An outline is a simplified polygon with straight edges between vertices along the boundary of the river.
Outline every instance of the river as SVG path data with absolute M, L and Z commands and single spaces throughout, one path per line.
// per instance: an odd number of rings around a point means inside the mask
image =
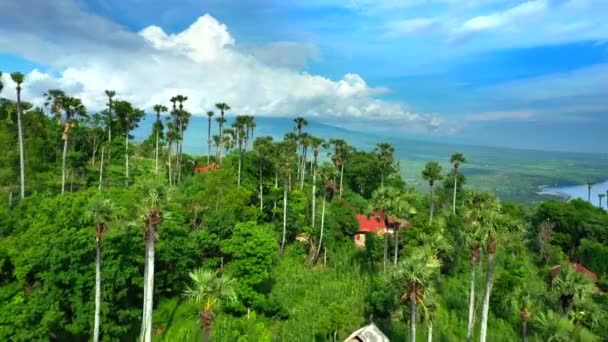
M 538 194 L 543 195 L 550 195 L 562 197 L 566 199 L 581 198 L 579 199 L 588 200 L 588 189 L 586 184 L 581 185 L 570 186 L 560 187 L 548 187 L 544 186 L 540 187 Z M 603 182 L 594 184 L 591 190 L 591 203 L 597 206 L 599 204 L 598 193 L 607 194 L 608 188 L 608 180 Z M 607 199 L 605 196 L 602 201 L 602 207 L 607 209 Z

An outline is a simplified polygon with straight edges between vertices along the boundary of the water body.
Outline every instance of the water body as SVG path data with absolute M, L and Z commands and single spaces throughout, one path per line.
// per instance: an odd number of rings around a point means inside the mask
M 542 186 L 537 194 L 544 195 L 549 195 L 561 197 L 567 200 L 577 198 L 585 200 L 588 200 L 588 189 L 586 183 L 581 185 L 558 187 L 550 187 Z M 608 180 L 600 183 L 594 184 L 591 190 L 591 203 L 597 206 L 599 203 L 598 194 L 607 194 L 608 188 Z M 605 196 L 602 202 L 602 207 L 608 210 L 607 203 L 607 199 Z

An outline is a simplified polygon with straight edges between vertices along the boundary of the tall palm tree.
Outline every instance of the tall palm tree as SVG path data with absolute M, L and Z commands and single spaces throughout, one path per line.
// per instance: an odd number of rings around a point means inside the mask
M 114 210 L 112 202 L 108 199 L 103 200 L 95 198 L 90 204 L 86 215 L 96 224 L 96 263 L 95 294 L 94 334 L 93 341 L 98 342 L 100 334 L 101 311 L 102 289 L 101 284 L 102 280 L 101 267 L 101 256 L 103 244 L 103 236 L 107 228 L 107 224 L 111 219 Z
M 299 154 L 300 148 L 300 135 L 301 137 L 303 127 L 308 125 L 309 124 L 307 120 L 302 117 L 297 117 L 293 120 L 295 124 L 294 130 L 296 133 L 296 152 L 298 155 L 297 175 L 300 176 L 301 158 Z
M 289 186 L 289 182 L 292 170 L 293 157 L 294 149 L 296 145 L 296 142 L 292 140 L 285 140 L 278 145 L 280 150 L 279 155 L 279 165 L 283 172 L 284 178 L 283 201 L 283 227 L 281 243 L 279 253 L 279 255 L 283 256 L 286 239 L 287 217 L 288 194 Z
M 126 101 L 116 101 L 114 104 L 114 109 L 121 127 L 125 135 L 125 183 L 128 187 L 130 177 L 129 173 L 130 169 L 129 164 L 129 149 L 130 131 L 138 127 L 138 123 L 145 115 L 144 111 L 133 107 L 132 104 Z
M 10 74 L 12 81 L 16 84 L 17 106 L 17 111 L 18 133 L 19 148 L 20 172 L 20 194 L 22 200 L 25 194 L 24 157 L 23 137 L 22 122 L 22 113 L 21 94 L 22 88 L 21 86 L 24 81 L 24 75 L 19 72 L 15 72 Z
M 599 193 L 598 196 L 599 204 L 599 208 L 602 208 L 602 201 L 605 196 L 606 198 L 606 194 L 602 193 Z
M 429 223 L 432 223 L 433 218 L 434 204 L 434 186 L 435 182 L 442 179 L 443 177 L 441 173 L 443 168 L 436 162 L 428 162 L 425 166 L 424 170 L 422 171 L 422 175 L 423 179 L 427 181 L 429 185 L 430 189 L 430 204 Z
M 329 198 L 330 203 L 335 191 L 335 185 L 330 181 L 333 179 L 336 172 L 334 167 L 330 164 L 325 164 L 320 168 L 319 172 L 323 186 L 323 190 L 322 194 L 323 198 L 322 207 L 321 222 L 320 231 L 320 235 L 316 252 L 313 259 L 314 264 L 318 260 L 319 254 L 322 248 L 323 239 L 324 235 L 324 227 L 326 207 L 326 203 Z
M 208 165 L 210 164 L 211 144 L 212 144 L 211 129 L 211 120 L 214 115 L 214 113 L 213 111 L 209 111 L 205 114 L 207 114 L 208 120 L 208 137 L 207 141 L 208 145 L 207 164 Z
M 217 122 L 219 123 L 219 136 L 220 134 L 219 141 L 220 141 L 219 148 L 218 157 L 219 155 L 218 161 L 221 165 L 221 161 L 223 150 L 223 124 L 226 122 L 224 116 L 226 111 L 231 110 L 230 106 L 225 103 L 216 103 L 216 107 L 220 112 L 221 117 L 222 121 L 218 118 Z
M 254 141 L 254 129 L 255 129 L 257 125 L 255 121 L 255 117 L 254 116 L 250 116 L 249 127 L 248 125 L 250 132 L 250 141 Z M 249 137 L 249 132 L 248 135 Z
M 311 225 L 313 229 L 315 226 L 316 194 L 316 180 L 318 160 L 319 153 L 321 148 L 325 143 L 323 139 L 316 137 L 310 137 L 310 142 L 313 149 L 313 160 L 312 171 L 313 177 L 312 181 L 311 206 Z
M 340 176 L 339 179 L 339 197 L 342 198 L 343 188 L 343 179 L 344 167 L 349 149 L 349 147 L 345 141 L 341 139 L 333 139 L 329 142 L 334 145 L 334 152 L 332 156 L 332 160 L 337 169 L 339 169 Z
M 498 242 L 499 235 L 503 229 L 513 224 L 504 216 L 500 212 L 501 208 L 499 202 L 493 195 L 485 193 L 473 193 L 470 198 L 469 209 L 465 214 L 465 218 L 472 229 L 481 231 L 482 238 L 485 243 L 487 258 L 487 267 L 485 289 L 482 307 L 482 315 L 480 333 L 480 342 L 486 342 L 488 316 L 494 269 L 494 258 Z
M 253 143 L 253 147 L 255 151 L 257 151 L 259 158 L 259 192 L 260 206 L 260 210 L 263 211 L 263 168 L 264 162 L 268 156 L 271 152 L 273 139 L 270 135 L 265 137 L 260 137 L 256 139 Z
M 184 296 L 190 301 L 201 306 L 198 317 L 198 322 L 204 332 L 204 341 L 208 342 L 213 321 L 215 317 L 215 311 L 221 304 L 224 300 L 234 301 L 238 298 L 235 291 L 237 284 L 236 280 L 225 274 L 220 274 L 200 268 L 189 273 L 192 282 L 192 286 L 187 286 L 184 292 Z
M 307 157 L 308 147 L 309 147 L 311 143 L 310 136 L 306 133 L 302 133 L 300 137 L 300 143 L 302 147 L 302 155 L 300 181 L 301 182 L 300 186 L 300 190 L 303 190 L 306 173 L 306 167 Z
M 155 173 L 158 174 L 159 151 L 159 139 L 160 133 L 162 130 L 162 122 L 160 118 L 161 117 L 161 113 L 169 111 L 167 107 L 161 104 L 156 104 L 153 108 L 156 114 L 156 128 L 155 126 L 156 133 L 155 156 Z
M 172 164 L 173 166 L 172 154 L 173 144 L 178 138 L 179 133 L 173 122 L 172 123 L 168 118 L 167 123 L 167 132 L 166 136 L 167 140 L 167 145 L 168 173 L 169 185 L 173 185 L 173 169 Z
M 49 90 L 48 93 L 51 98 L 53 103 L 52 105 L 53 111 L 58 118 L 60 118 L 62 110 L 64 113 L 64 130 L 62 135 L 62 139 L 64 142 L 63 146 L 62 165 L 62 179 L 61 194 L 65 193 L 66 174 L 67 176 L 66 167 L 69 134 L 76 124 L 74 120 L 77 116 L 86 116 L 86 110 L 80 99 L 68 96 L 63 91 L 54 89 L 56 90 Z
M 454 177 L 453 200 L 452 208 L 453 210 L 453 214 L 457 213 L 456 212 L 456 202 L 457 184 L 459 167 L 462 163 L 466 163 L 467 161 L 466 157 L 461 153 L 455 153 L 451 156 L 450 161 L 453 165 Z
M 160 226 L 162 218 L 162 207 L 164 206 L 166 195 L 166 190 L 161 183 L 148 181 L 140 183 L 138 191 L 143 195 L 142 217 L 145 228 L 144 230 L 145 248 L 144 283 L 144 298 L 142 314 L 142 327 L 140 337 L 140 341 L 145 342 L 151 342 L 152 338 L 152 319 L 153 305 L 154 283 L 155 251 L 155 243 L 157 232 Z
M 116 92 L 112 90 L 105 90 L 105 93 L 108 98 L 108 128 L 108 142 L 111 143 L 112 139 L 112 135 L 113 109 L 113 99 L 116 94 Z
M 232 125 L 234 129 L 236 135 L 236 139 L 238 144 L 238 167 L 237 186 L 240 187 L 241 179 L 242 162 L 243 156 L 243 147 L 244 137 L 246 133 L 245 129 L 247 122 L 247 117 L 238 115 Z
M 386 172 L 390 166 L 394 164 L 394 153 L 395 149 L 391 144 L 385 143 L 377 144 L 375 151 L 378 157 L 381 174 L 381 187 L 384 187 L 384 183 Z
M 474 326 L 475 302 L 475 293 L 476 273 L 477 265 L 478 265 L 481 252 L 482 236 L 482 232 L 480 228 L 476 217 L 467 216 L 467 218 L 472 220 L 467 226 L 467 244 L 469 251 L 470 270 L 469 293 L 469 300 L 467 332 L 467 341 L 472 342 L 472 334 Z
M 416 247 L 406 258 L 397 265 L 392 276 L 393 280 L 397 285 L 401 294 L 400 298 L 402 302 L 409 302 L 410 310 L 410 341 L 415 342 L 416 338 L 416 323 L 417 305 L 423 303 L 428 288 L 431 284 L 433 278 L 440 267 L 440 262 L 435 253 L 429 247 Z

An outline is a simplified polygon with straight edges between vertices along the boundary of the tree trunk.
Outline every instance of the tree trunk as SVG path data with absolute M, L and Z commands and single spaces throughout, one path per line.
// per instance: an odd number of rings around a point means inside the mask
M 159 130 L 159 125 L 157 125 L 156 139 L 155 152 L 155 174 L 158 174 L 158 170 L 159 152 L 159 133 L 158 128 Z
M 96 267 L 95 290 L 95 298 L 94 329 L 94 333 L 93 342 L 99 342 L 100 321 L 101 317 L 101 281 L 101 252 L 102 248 L 100 239 L 98 237 L 97 241 L 96 252 Z
M 65 190 L 66 174 L 66 163 L 67 155 L 68 143 L 68 139 L 69 135 L 65 134 L 64 144 L 63 148 L 62 165 L 62 183 L 61 194 L 64 194 Z
M 467 337 L 467 342 L 472 342 L 472 334 L 474 322 L 475 295 L 475 283 L 476 279 L 475 272 L 476 265 L 471 262 L 470 280 L 469 303 L 468 314 Z
M 172 143 L 170 140 L 167 148 L 168 162 L 168 172 L 169 184 L 171 187 L 172 183 L 172 172 L 173 174 L 172 168 L 172 164 L 171 153 Z
M 342 199 L 343 185 L 343 176 L 344 166 L 344 162 L 342 162 L 341 165 L 340 178 L 339 195 L 340 199 Z
M 433 326 L 432 322 L 429 322 L 428 327 L 428 331 L 427 340 L 428 342 L 432 342 L 433 338 Z
M 282 256 L 283 255 L 286 237 L 286 233 L 287 215 L 287 194 L 288 192 L 287 185 L 286 183 L 284 187 L 283 210 L 283 225 L 282 238 L 280 250 L 280 255 Z
M 96 155 L 98 146 L 97 143 L 95 135 L 93 138 L 93 144 L 92 159 L 91 166 L 95 166 L 96 160 Z
M 210 163 L 211 145 L 211 116 L 209 116 L 208 119 L 208 148 L 207 161 L 207 165 L 211 164 Z
M 313 166 L 313 173 L 312 188 L 311 201 L 312 203 L 311 212 L 312 210 L 311 225 L 313 229 L 315 226 L 315 221 L 316 201 L 316 162 Z
M 100 163 L 99 182 L 99 186 L 98 190 L 101 191 L 102 186 L 103 182 L 103 170 L 104 158 L 105 146 L 102 145 L 101 158 Z
M 393 262 L 395 266 L 396 265 L 398 260 L 398 250 L 399 238 L 399 234 L 398 236 L 399 229 L 395 229 L 395 239 L 394 254 L 394 258 Z
M 260 157 L 259 172 L 259 183 L 260 181 L 259 187 L 260 205 L 260 210 L 263 211 L 263 183 L 262 164 L 262 157 Z
M 147 272 L 145 282 L 146 282 L 144 314 L 145 320 L 145 326 L 143 336 L 143 342 L 151 342 L 152 338 L 152 323 L 153 305 L 154 283 L 154 274 L 155 252 L 155 233 L 156 227 L 152 224 L 148 233 L 146 244 L 147 242 Z
M 20 194 L 22 200 L 24 198 L 25 190 L 24 164 L 24 157 L 23 134 L 22 126 L 21 93 L 21 89 L 18 85 L 17 92 L 17 110 L 18 132 L 19 147 L 20 155 L 19 153 L 20 167 Z
M 242 154 L 243 149 L 242 142 L 242 138 L 243 137 L 239 138 L 238 146 L 239 150 L 238 169 L 237 187 L 240 187 L 241 179 L 242 160 L 243 152 Z
M 301 179 L 300 190 L 303 190 L 306 172 L 306 163 L 307 151 L 308 150 L 304 149 L 301 174 Z
M 416 340 L 416 299 L 413 290 L 409 297 L 410 303 L 410 342 L 415 342 Z
M 206 327 L 205 329 L 204 327 L 204 342 L 209 342 L 210 334 L 210 327 Z
M 324 224 L 326 205 L 326 196 L 324 193 L 323 198 L 322 212 L 321 223 L 320 236 L 319 243 L 314 261 L 315 264 L 317 260 L 321 250 L 324 233 Z
M 522 330 L 522 340 L 523 342 L 527 342 L 527 321 L 523 319 L 521 328 Z
M 434 204 L 434 190 L 432 185 L 430 188 L 430 206 L 429 223 L 431 224 L 433 220 Z
M 482 313 L 481 327 L 480 336 L 480 341 L 485 342 L 487 333 L 487 325 L 490 301 L 490 296 L 492 285 L 492 280 L 494 264 L 494 253 L 488 253 L 488 266 L 486 278 L 485 291 L 483 302 Z
M 454 181 L 453 198 L 453 205 L 452 207 L 453 211 L 454 216 L 456 212 L 456 201 L 457 183 L 457 177 L 458 175 L 456 170 L 455 168 L 454 177 Z
M 129 134 L 130 133 L 126 132 L 125 143 L 125 174 L 126 180 L 125 178 L 125 183 L 128 188 L 129 185 L 129 154 L 128 150 L 129 138 Z
M 140 334 L 140 341 L 142 341 L 146 326 L 147 300 L 146 302 L 148 289 L 147 287 L 148 271 L 148 236 L 147 238 L 148 231 L 144 235 L 144 243 L 145 247 L 144 258 L 144 265 L 143 288 L 143 303 L 142 316 Z
M 223 151 L 223 124 L 220 120 L 219 128 L 220 132 L 219 133 L 219 154 L 218 152 L 219 158 L 219 163 L 221 164 L 222 157 Z M 221 114 L 221 118 L 225 117 L 224 116 L 223 111 Z
M 384 170 L 382 170 L 381 173 L 381 188 L 384 188 Z
M 386 274 L 387 270 L 388 251 L 388 233 L 389 232 L 385 231 L 384 236 L 384 256 L 383 269 L 383 273 Z

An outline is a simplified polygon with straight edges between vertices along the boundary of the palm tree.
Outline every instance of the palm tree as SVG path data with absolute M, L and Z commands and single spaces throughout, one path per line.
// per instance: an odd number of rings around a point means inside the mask
M 410 342 L 416 341 L 416 323 L 417 305 L 423 303 L 427 290 L 430 286 L 432 279 L 440 267 L 440 262 L 435 253 L 429 247 L 416 247 L 406 258 L 397 265 L 392 276 L 393 280 L 397 285 L 401 294 L 400 298 L 402 302 L 409 302 L 410 310 Z
M 101 256 L 103 244 L 103 235 L 107 228 L 107 223 L 110 219 L 114 210 L 112 202 L 108 199 L 102 200 L 98 199 L 94 199 L 90 204 L 86 215 L 96 224 L 96 268 L 95 291 L 95 304 L 94 327 L 94 336 L 93 341 L 95 342 L 99 341 L 100 330 L 102 289 L 101 284 Z
M 300 186 L 300 190 L 303 190 L 306 173 L 306 167 L 307 157 L 308 147 L 309 147 L 311 143 L 310 136 L 306 133 L 302 133 L 300 137 L 300 143 L 302 147 L 302 155 L 300 181 L 301 182 Z
M 215 112 L 211 111 L 206 112 L 208 119 L 208 137 L 207 141 L 208 145 L 207 164 L 208 166 L 210 163 L 210 159 L 212 139 L 211 134 L 211 120 Z
M 435 182 L 443 178 L 442 174 L 441 176 L 442 168 L 437 162 L 429 162 L 425 166 L 425 168 L 422 172 L 423 179 L 427 181 L 429 185 L 430 189 L 430 206 L 429 223 L 432 223 L 433 218 L 434 204 L 434 186 Z
M 312 173 L 313 175 L 312 184 L 311 203 L 312 201 L 311 210 L 312 211 L 311 218 L 311 225 L 313 229 L 315 226 L 316 194 L 316 179 L 318 160 L 318 156 L 321 148 L 325 143 L 323 139 L 310 136 L 310 142 L 313 149 L 313 158 Z
M 483 300 L 480 339 L 481 342 L 486 342 L 488 316 L 494 268 L 494 256 L 496 251 L 498 240 L 498 235 L 503 228 L 511 224 L 500 212 L 500 205 L 497 199 L 493 195 L 485 193 L 474 193 L 471 197 L 469 205 L 469 209 L 465 214 L 465 218 L 470 226 L 475 230 L 479 229 L 486 246 L 487 260 L 487 268 L 484 297 Z
M 142 327 L 139 341 L 148 342 L 152 341 L 152 316 L 153 306 L 154 284 L 155 250 L 155 243 L 157 231 L 160 226 L 162 215 L 162 207 L 164 204 L 166 196 L 166 190 L 162 184 L 148 181 L 140 184 L 139 191 L 143 197 L 142 217 L 145 227 L 144 231 L 145 247 L 144 286 L 144 298 L 142 314 Z
M 247 120 L 246 116 L 242 116 L 238 115 L 232 125 L 234 129 L 236 135 L 236 139 L 238 144 L 238 157 L 239 155 L 238 163 L 238 169 L 237 186 L 240 187 L 241 179 L 242 160 L 243 154 L 243 145 L 245 133 L 245 128 Z
M 219 307 L 224 300 L 234 301 L 238 298 L 235 291 L 237 284 L 236 280 L 225 274 L 218 274 L 211 271 L 200 268 L 189 273 L 192 283 L 192 287 L 188 286 L 184 292 L 184 296 L 190 301 L 201 306 L 198 317 L 198 322 L 204 332 L 204 341 L 208 342 L 210 336 L 211 326 L 216 315 L 214 311 Z
M 602 208 L 602 201 L 605 196 L 606 198 L 606 194 L 602 193 L 600 193 L 599 195 L 598 193 L 599 207 L 600 208 Z
M 472 335 L 474 324 L 475 302 L 476 269 L 479 261 L 481 250 L 481 237 L 482 233 L 479 227 L 477 221 L 474 220 L 467 225 L 469 231 L 467 233 L 467 244 L 469 251 L 470 269 L 469 300 L 467 334 L 467 340 L 468 342 L 472 341 Z
M 163 112 L 167 112 L 168 108 L 162 104 L 158 104 L 153 106 L 153 108 L 156 113 L 157 120 L 155 129 L 156 131 L 155 157 L 155 173 L 158 174 L 159 149 L 159 137 L 160 133 L 162 130 L 162 123 L 160 119 L 161 113 Z
M 385 143 L 379 143 L 376 148 L 375 151 L 378 157 L 381 174 L 381 187 L 384 187 L 384 183 L 386 172 L 390 166 L 394 163 L 394 153 L 395 149 L 391 144 Z
M 177 141 L 178 137 L 178 133 L 177 129 L 174 124 L 174 123 L 167 119 L 167 132 L 166 136 L 167 140 L 167 151 L 168 167 L 168 171 L 169 185 L 173 184 L 172 152 L 173 144 L 174 141 Z
M 339 197 L 342 198 L 344 165 L 348 154 L 349 147 L 345 141 L 341 139 L 333 139 L 329 142 L 334 145 L 334 151 L 332 159 L 336 168 L 340 170 L 339 191 Z
M 303 127 L 308 125 L 308 121 L 302 117 L 297 117 L 293 120 L 295 124 L 294 130 L 296 133 L 296 152 L 298 155 L 298 160 L 297 175 L 300 176 L 301 158 L 299 154 L 300 148 L 300 135 L 301 137 Z
M 313 259 L 314 264 L 318 259 L 321 248 L 322 250 L 322 245 L 324 233 L 324 226 L 325 218 L 326 204 L 328 197 L 330 202 L 332 198 L 335 193 L 335 185 L 330 181 L 334 178 L 335 172 L 335 168 L 329 164 L 324 164 L 319 171 L 319 172 L 323 186 L 323 195 L 322 211 L 321 220 L 320 235 L 317 249 Z
M 124 101 L 118 101 L 114 104 L 116 115 L 124 132 L 125 136 L 125 183 L 127 187 L 129 184 L 129 147 L 130 131 L 137 128 L 139 122 L 145 115 L 144 111 L 133 107 L 130 102 Z
M 15 72 L 10 74 L 12 81 L 16 84 L 17 104 L 17 112 L 18 132 L 20 163 L 20 195 L 22 200 L 25 194 L 24 157 L 23 137 L 22 122 L 22 116 L 21 93 L 22 88 L 21 86 L 24 81 L 24 75 L 19 72 Z
M 172 114 L 178 133 L 179 140 L 176 143 L 177 176 L 177 183 L 181 182 L 181 176 L 183 148 L 184 132 L 186 128 L 189 121 L 190 113 L 184 110 L 184 102 L 188 100 L 187 96 L 180 95 L 176 95 L 170 99 L 173 105 L 173 109 Z M 179 103 L 177 107 L 175 103 Z
M 588 202 L 592 203 L 591 202 L 591 190 L 593 186 L 593 183 L 589 181 L 589 182 L 586 183 L 588 191 Z
M 108 142 L 111 143 L 112 139 L 112 131 L 111 133 L 112 126 L 113 116 L 112 118 L 113 112 L 112 113 L 113 107 L 113 99 L 116 94 L 116 92 L 112 90 L 105 90 L 105 93 L 108 98 Z
M 272 145 L 273 139 L 270 135 L 265 137 L 260 137 L 255 140 L 253 144 L 254 150 L 256 150 L 258 154 L 259 158 L 259 192 L 260 206 L 260 210 L 263 211 L 263 166 L 264 162 L 268 156 L 271 152 Z
M 460 164 L 468 162 L 465 156 L 461 153 L 455 153 L 451 156 L 450 161 L 453 164 L 454 176 L 453 201 L 452 210 L 453 208 L 453 214 L 455 214 L 456 208 L 456 197 L 457 187 L 458 173 Z
M 63 146 L 62 165 L 62 179 L 61 194 L 64 194 L 65 190 L 66 176 L 66 164 L 68 148 L 68 140 L 70 132 L 75 126 L 74 118 L 77 116 L 86 116 L 86 110 L 80 99 L 68 96 L 61 90 L 53 89 L 55 90 L 49 90 L 47 94 L 52 100 L 52 110 L 59 119 L 61 116 L 62 109 L 64 113 L 64 130 L 62 135 L 62 139 L 64 142 Z
M 288 192 L 289 186 L 289 182 L 292 170 L 293 154 L 294 148 L 296 145 L 295 141 L 291 140 L 284 140 L 279 146 L 280 151 L 279 154 L 279 164 L 283 172 L 284 176 L 283 203 L 283 227 L 281 243 L 279 253 L 279 255 L 283 255 L 286 239 L 287 217 Z
M 218 162 L 221 163 L 221 161 L 223 150 L 223 124 L 226 122 L 224 118 L 225 112 L 231 109 L 230 106 L 225 103 L 218 103 L 215 105 L 218 110 L 220 110 L 221 120 L 218 118 L 217 122 L 219 123 L 219 132 L 220 137 L 219 140 L 220 142 L 219 147 L 219 151 L 218 155 L 219 157 Z

